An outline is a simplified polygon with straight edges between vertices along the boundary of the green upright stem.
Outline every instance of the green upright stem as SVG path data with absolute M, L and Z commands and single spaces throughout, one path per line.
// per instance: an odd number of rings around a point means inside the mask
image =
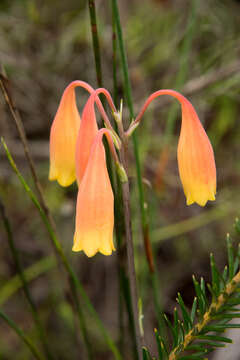
M 89 311 L 94 318 L 98 327 L 103 335 L 106 342 L 113 353 L 116 360 L 122 360 L 121 356 L 116 346 L 108 333 L 102 323 L 98 315 L 90 301 L 84 289 L 75 273 L 72 268 L 53 229 L 47 217 L 38 200 L 32 191 L 19 171 L 11 155 L 3 138 L 1 138 L 3 145 L 10 164 L 12 168 L 18 177 L 28 195 L 38 211 L 48 232 L 55 249 L 61 260 L 66 270 L 69 275 L 71 285 L 74 290 L 73 294 L 75 302 L 79 302 L 77 295 L 77 290 L 79 291 Z M 78 313 L 80 321 L 82 314 L 82 312 Z M 80 322 L 80 326 L 82 326 L 82 322 Z M 84 331 L 84 329 L 81 330 Z
M 30 293 L 26 279 L 24 273 L 20 260 L 17 248 L 16 248 L 11 228 L 9 221 L 6 215 L 4 206 L 0 200 L 0 211 L 1 215 L 7 235 L 9 246 L 12 253 L 13 258 L 16 265 L 17 271 L 22 282 L 23 288 L 24 293 L 29 304 L 36 327 L 41 341 L 47 357 L 50 360 L 54 359 L 53 355 L 51 354 L 45 333 L 38 315 L 37 309 L 35 304 Z
M 120 51 L 121 63 L 123 72 L 124 80 L 124 89 L 130 114 L 131 120 L 134 119 L 134 115 L 131 86 L 129 77 L 127 59 L 125 50 L 119 13 L 117 0 L 113 0 L 113 8 L 116 25 L 116 28 L 119 46 Z M 133 140 L 134 153 L 135 157 L 136 165 L 137 178 L 139 194 L 139 201 L 141 213 L 141 219 L 144 237 L 151 247 L 149 240 L 149 229 L 147 217 L 147 212 L 144 206 L 144 195 L 142 179 L 141 171 L 140 158 L 138 148 L 138 140 L 135 131 L 132 136 Z
M 116 106 L 117 106 L 118 96 L 117 76 L 117 47 L 116 28 L 116 22 L 115 20 L 113 6 L 112 7 L 112 49 L 113 53 L 112 58 L 112 62 L 113 80 L 113 99 Z
M 133 355 L 134 359 L 138 359 L 138 353 L 135 333 L 134 318 L 131 297 L 130 284 L 127 272 L 127 265 L 126 261 L 127 257 L 126 248 L 125 231 L 123 207 L 123 200 L 121 183 L 118 175 L 116 178 L 116 191 L 114 195 L 115 201 L 115 223 L 117 247 L 118 276 L 119 284 L 119 330 L 120 334 L 119 339 L 119 346 L 122 351 L 123 357 L 126 353 L 124 343 L 124 320 L 123 316 L 124 304 L 125 304 L 127 312 L 130 331 L 132 338 Z M 119 99 L 118 98 L 117 69 L 117 47 L 116 26 L 113 8 L 112 5 L 112 49 L 113 53 L 112 60 L 113 82 L 113 99 L 115 104 L 117 104 Z M 115 130 L 118 131 L 116 122 L 114 122 Z
M 139 195 L 139 199 L 141 218 L 143 237 L 146 257 L 148 265 L 150 275 L 152 279 L 154 299 L 154 303 L 159 322 L 161 322 L 162 316 L 161 306 L 158 297 L 158 293 L 157 284 L 154 273 L 155 271 L 154 264 L 154 260 L 150 238 L 149 233 L 149 226 L 147 206 L 145 206 L 145 202 L 143 186 L 140 159 L 138 147 L 138 139 L 135 131 L 132 135 L 136 167 L 137 179 Z M 134 118 L 134 111 L 133 106 L 131 85 L 129 77 L 128 68 L 127 58 L 125 50 L 120 19 L 117 0 L 112 0 L 118 40 L 120 50 L 121 62 L 123 72 L 124 82 L 124 89 L 131 119 L 132 121 Z
M 113 0 L 112 3 L 118 41 L 120 53 L 121 63 L 122 68 L 123 72 L 124 82 L 124 89 L 128 105 L 130 116 L 132 120 L 134 116 L 131 85 L 129 77 L 127 59 L 125 50 L 120 19 L 117 0 Z M 139 200 L 140 204 L 142 225 L 143 229 L 143 233 L 145 234 L 148 228 L 146 212 L 144 206 L 144 200 L 143 187 L 141 173 L 140 161 L 138 149 L 138 143 L 136 134 L 134 132 L 133 137 L 133 142 L 136 165 L 137 177 L 139 193 Z M 134 257 L 132 240 L 131 231 L 129 237 L 127 240 L 129 275 L 132 295 L 137 296 L 137 287 L 135 283 L 136 279 L 134 263 Z M 138 308 L 138 303 L 137 299 L 132 298 L 135 324 L 136 341 L 138 348 L 138 355 L 139 359 L 142 359 L 141 338 L 140 329 L 138 319 L 139 319 Z M 129 196 L 129 192 L 126 185 L 123 188 L 123 193 L 125 197 L 125 207 L 127 208 L 129 205 L 128 201 L 127 196 Z M 127 226 L 131 226 L 130 222 Z M 133 259 L 129 258 L 133 255 Z M 129 239 L 131 243 L 129 245 Z
M 141 334 L 139 321 L 138 300 L 137 284 L 136 277 L 134 255 L 134 251 L 132 235 L 131 219 L 130 202 L 129 181 L 122 184 L 123 205 L 124 213 L 125 228 L 126 240 L 127 253 L 128 267 L 128 272 L 130 288 L 132 306 L 134 327 L 135 342 L 136 342 L 138 357 L 139 360 L 142 360 L 142 338 Z M 120 154 L 121 156 L 121 161 L 126 171 L 127 169 L 127 161 L 126 163 L 127 156 L 126 149 L 123 143 Z M 122 134 L 120 134 L 122 140 L 123 138 Z
M 98 87 L 102 87 L 102 77 L 101 62 L 100 49 L 97 26 L 96 17 L 95 0 L 88 0 L 89 10 L 91 25 L 91 29 L 93 45 L 95 62 L 97 78 Z
M 2 318 L 16 333 L 23 341 L 27 346 L 33 355 L 35 359 L 40 360 L 44 360 L 43 356 L 41 355 L 35 346 L 32 342 L 30 338 L 26 336 L 22 330 L 17 326 L 15 322 L 8 317 L 1 309 L 0 312 L 0 318 Z

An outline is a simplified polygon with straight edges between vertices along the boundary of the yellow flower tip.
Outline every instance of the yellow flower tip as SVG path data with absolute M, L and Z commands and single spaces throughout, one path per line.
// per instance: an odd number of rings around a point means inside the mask
M 188 197 L 186 201 L 186 204 L 189 206 L 193 204 L 194 203 L 198 204 L 199 206 L 204 207 L 208 201 L 214 201 L 215 199 L 215 197 L 207 198 L 209 199 L 200 199 L 194 200 L 190 197 Z
M 91 233 L 79 232 L 81 233 L 75 233 L 74 238 L 74 243 L 72 249 L 73 252 L 77 252 L 82 251 L 89 257 L 91 257 L 95 256 L 97 252 L 99 252 L 104 255 L 107 256 L 111 255 L 115 248 L 111 239 L 112 239 L 112 235 L 101 233 L 100 234 L 96 231 L 95 231 Z
M 112 255 L 112 251 L 115 251 L 115 248 L 113 243 L 112 240 L 108 240 L 108 242 L 103 245 L 105 246 L 101 246 L 98 251 L 102 254 L 106 256 Z
M 56 179 L 60 186 L 65 187 L 67 187 L 73 184 L 75 180 L 76 180 L 75 175 L 66 177 L 66 175 L 65 177 L 63 173 L 63 176 L 60 176 Z
M 191 205 L 194 203 L 196 203 L 201 206 L 204 207 L 208 201 L 214 201 L 215 199 L 216 190 L 211 190 L 211 188 L 203 185 L 198 185 L 195 189 L 192 186 L 192 191 L 188 193 L 187 194 L 186 196 L 187 200 L 186 201 L 187 205 Z
M 48 180 L 49 178 L 49 181 L 57 181 L 61 187 L 67 187 L 73 184 L 76 179 L 76 177 L 75 173 L 65 172 L 62 171 L 62 172 L 57 171 L 55 168 L 53 171 L 51 166 L 50 168 Z

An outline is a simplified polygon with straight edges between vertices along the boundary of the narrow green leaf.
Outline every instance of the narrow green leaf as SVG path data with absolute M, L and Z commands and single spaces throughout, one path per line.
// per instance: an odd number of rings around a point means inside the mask
M 239 257 L 237 257 L 234 262 L 234 276 L 235 276 L 238 270 L 239 266 Z
M 224 313 L 226 314 L 222 313 L 224 314 L 217 314 L 213 316 L 213 319 L 229 319 L 240 318 L 240 314 L 238 313 Z
M 186 332 L 190 330 L 192 327 L 192 321 L 190 316 L 186 308 L 183 300 L 180 293 L 178 293 L 177 301 L 179 304 L 181 308 L 183 318 L 183 322 L 184 328 Z
M 240 244 L 238 245 L 237 256 L 234 263 L 234 276 L 235 276 L 239 268 L 240 254 Z
M 205 348 L 209 346 L 213 347 L 214 348 L 219 348 L 224 347 L 227 345 L 225 344 L 220 343 L 218 342 L 208 341 L 204 341 L 199 343 L 202 344 Z
M 201 330 L 200 334 L 205 334 L 209 332 L 217 332 L 221 333 L 225 331 L 225 325 L 208 325 L 210 326 L 206 326 Z
M 179 345 L 180 341 L 179 330 L 179 320 L 178 311 L 176 307 L 174 309 L 174 313 L 173 315 L 174 319 L 173 326 L 174 324 L 174 329 L 177 335 L 177 344 L 175 346 Z
M 173 313 L 174 321 L 174 327 L 177 331 L 178 327 L 178 322 L 179 320 L 178 311 L 176 307 L 174 309 L 174 315 Z
M 207 301 L 206 294 L 206 290 L 205 281 L 203 277 L 201 277 L 200 283 L 200 287 L 203 295 L 204 295 L 205 300 Z
M 206 303 L 199 284 L 194 275 L 192 277 L 194 286 L 198 301 L 199 309 L 199 313 L 200 311 L 201 316 L 203 316 L 205 312 Z
M 159 360 L 163 360 L 164 359 L 164 355 L 162 347 L 162 345 L 160 337 L 158 333 L 158 330 L 155 328 L 154 330 L 156 342 L 157 344 L 158 352 Z
M 218 272 L 216 266 L 215 260 L 213 255 L 211 252 L 210 257 L 211 272 L 212 276 L 212 289 L 215 295 L 218 296 L 220 291 L 220 281 Z
M 193 321 L 194 323 L 197 307 L 197 297 L 195 297 L 193 303 L 191 311 L 191 319 L 193 325 Z
M 228 305 L 239 305 L 240 303 L 240 297 L 239 296 L 237 297 L 233 297 L 235 298 L 228 299 Z
M 205 349 L 203 345 L 201 344 L 193 344 L 189 345 L 187 348 L 186 346 L 186 351 L 196 351 L 200 352 L 205 351 Z
M 203 357 L 204 355 L 205 357 L 208 352 L 207 348 L 205 351 L 195 353 L 195 354 L 188 355 L 178 358 L 178 360 L 203 360 L 202 356 Z
M 152 360 L 152 358 L 149 352 L 146 347 L 144 347 L 142 348 L 143 360 Z
M 208 283 L 207 285 L 208 289 L 212 296 L 212 301 L 215 301 L 217 299 L 217 295 L 214 291 L 211 285 Z
M 183 323 L 179 320 L 178 322 L 179 326 L 178 324 L 179 328 L 179 341 L 180 343 L 184 341 L 185 332 L 184 330 Z
M 239 243 L 237 252 L 237 256 L 240 260 L 240 245 Z
M 178 334 L 176 330 L 173 326 L 169 319 L 168 318 L 166 314 L 164 314 L 164 318 L 171 332 L 173 339 L 173 347 L 175 347 L 177 345 L 178 341 Z
M 229 338 L 221 336 L 213 335 L 200 335 L 196 336 L 197 339 L 201 339 L 205 340 L 216 341 L 230 343 L 232 343 L 232 340 Z
M 214 324 L 216 325 L 211 325 L 204 327 L 204 328 L 201 332 L 201 334 L 204 334 L 208 332 L 223 332 L 226 330 L 224 329 L 235 328 L 240 328 L 240 324 L 222 324 L 224 325 Z
M 227 304 L 223 306 L 217 311 L 221 313 L 223 312 L 227 312 L 231 311 L 236 312 L 240 311 L 240 308 L 234 307 L 232 306 L 234 305 L 228 304 Z
M 236 217 L 234 226 L 237 233 L 240 234 L 240 221 L 238 217 L 237 219 Z
M 161 337 L 158 330 L 156 329 L 154 329 L 156 339 L 157 343 L 159 358 L 159 360 L 163 360 L 167 357 L 168 359 L 168 352 L 166 344 L 163 338 L 161 338 Z
M 224 326 L 226 329 L 233 328 L 240 328 L 240 324 L 225 324 Z
M 227 245 L 228 260 L 229 272 L 229 280 L 233 280 L 232 279 L 234 276 L 234 257 L 233 250 L 232 241 L 229 234 L 228 233 L 226 237 Z
M 166 343 L 165 342 L 163 338 L 162 337 L 161 342 L 162 348 L 165 355 L 166 356 L 168 357 L 169 353 L 167 349 Z
M 224 268 L 222 275 L 224 282 L 225 284 L 227 281 L 228 273 L 228 269 L 227 264 Z

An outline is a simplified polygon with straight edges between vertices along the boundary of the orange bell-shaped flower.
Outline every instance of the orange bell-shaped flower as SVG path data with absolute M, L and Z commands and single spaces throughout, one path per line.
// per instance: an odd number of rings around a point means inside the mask
M 49 180 L 57 180 L 61 186 L 69 186 L 76 180 L 75 160 L 76 142 L 80 124 L 80 118 L 76 103 L 75 88 L 79 86 L 84 88 L 90 93 L 95 90 L 85 82 L 77 80 L 69 84 L 63 94 L 56 114 L 51 128 L 50 137 L 50 161 Z
M 169 95 L 174 97 L 181 103 L 182 109 L 182 120 L 181 131 L 178 146 L 178 164 L 181 182 L 182 182 L 183 188 L 187 201 L 187 205 L 191 205 L 195 202 L 201 206 L 204 206 L 208 200 L 215 200 L 216 188 L 216 169 L 213 150 L 207 135 L 197 115 L 195 110 L 189 101 L 181 94 L 173 90 L 163 89 L 155 92 L 147 99 L 140 112 L 128 131 L 129 135 L 135 129 L 148 106 L 157 97 L 163 95 Z
M 195 202 L 201 206 L 204 206 L 208 200 L 215 200 L 216 188 L 216 170 L 213 150 L 211 144 L 205 131 L 192 105 L 185 98 L 182 102 L 182 120 L 181 131 L 178 146 L 178 163 L 180 176 L 184 191 L 187 201 L 187 205 L 191 205 Z
M 90 257 L 94 256 L 97 252 L 99 252 L 105 255 L 111 255 L 113 250 L 115 250 L 113 243 L 114 209 L 114 199 L 106 164 L 105 151 L 102 141 L 103 134 L 109 130 L 103 129 L 98 132 L 92 145 L 88 163 L 79 186 L 76 211 L 76 222 L 74 240 L 73 251 L 84 251 L 87 256 Z

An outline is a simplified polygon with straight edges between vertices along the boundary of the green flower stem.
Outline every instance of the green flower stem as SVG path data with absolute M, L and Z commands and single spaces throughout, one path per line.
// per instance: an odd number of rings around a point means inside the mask
M 102 87 L 102 74 L 101 63 L 100 48 L 98 35 L 98 31 L 96 17 L 95 0 L 88 0 L 90 19 L 91 25 L 91 29 L 93 45 L 95 62 L 97 79 L 98 87 Z
M 123 307 L 125 302 L 127 312 L 130 331 L 132 338 L 132 343 L 133 353 L 134 359 L 138 359 L 138 355 L 137 348 L 135 332 L 134 319 L 131 297 L 130 284 L 129 279 L 127 273 L 127 263 L 126 261 L 127 257 L 125 235 L 125 231 L 123 207 L 123 201 L 121 183 L 118 175 L 116 178 L 116 191 L 114 195 L 115 200 L 115 222 L 117 246 L 118 247 L 117 256 L 118 266 L 119 288 L 119 343 L 122 350 L 124 356 L 124 338 Z M 117 104 L 119 99 L 118 98 L 117 65 L 117 47 L 116 24 L 114 14 L 113 5 L 112 8 L 112 44 L 113 56 L 112 60 L 113 82 L 113 95 L 114 103 Z M 114 122 L 115 130 L 118 131 L 116 122 Z
M 0 211 L 1 215 L 7 235 L 9 246 L 12 253 L 13 258 L 16 265 L 17 271 L 21 280 L 25 296 L 30 306 L 34 322 L 37 329 L 38 333 L 40 339 L 46 354 L 47 359 L 51 360 L 54 359 L 49 347 L 46 335 L 41 323 L 37 310 L 36 306 L 33 300 L 30 292 L 28 286 L 23 270 L 20 260 L 19 255 L 17 248 L 16 248 L 10 223 L 5 212 L 5 207 L 0 200 Z
M 139 322 L 138 300 L 137 287 L 134 258 L 134 253 L 132 237 L 130 205 L 129 182 L 126 182 L 122 184 L 124 215 L 125 222 L 126 240 L 127 251 L 128 265 L 128 270 L 130 285 L 131 297 L 133 313 L 133 316 L 135 331 L 136 342 L 138 354 L 138 359 L 141 360 L 142 358 L 142 340 Z M 122 158 L 123 163 L 125 168 L 125 163 Z
M 116 24 L 114 14 L 113 5 L 112 8 L 112 49 L 113 53 L 112 58 L 112 62 L 113 80 L 113 98 L 115 105 L 117 105 L 118 99 L 118 93 L 117 74 L 117 45 L 116 28 Z
M 16 333 L 23 341 L 27 346 L 33 355 L 35 359 L 40 360 L 44 360 L 43 356 L 41 355 L 35 346 L 32 342 L 30 338 L 26 336 L 22 330 L 17 326 L 15 322 L 8 317 L 1 309 L 0 312 L 0 318 L 4 320 Z
M 114 209 L 115 229 L 117 248 L 117 259 L 118 281 L 118 313 L 119 335 L 119 347 L 122 354 L 124 354 L 124 316 L 123 318 L 124 310 L 124 299 L 126 299 L 126 295 L 124 294 L 125 262 L 124 260 L 125 256 L 125 247 L 123 243 L 124 235 L 124 225 L 122 221 L 123 217 L 122 200 L 121 186 L 119 176 L 115 176 L 114 187 Z M 116 107 L 117 104 L 118 93 L 117 84 L 117 78 L 116 55 L 116 34 L 114 16 L 112 11 L 112 45 L 113 55 L 112 60 L 113 82 L 113 100 Z M 114 129 L 116 132 L 118 131 L 116 122 L 114 122 Z
M 135 340 L 137 351 L 137 359 L 142 360 L 142 338 L 139 319 L 140 319 L 138 308 L 138 300 L 137 285 L 135 268 L 134 253 L 132 234 L 131 219 L 130 202 L 129 181 L 122 183 L 123 210 L 124 216 L 125 227 L 126 245 L 127 250 L 128 270 L 131 298 L 131 302 L 133 315 L 134 333 Z M 118 125 L 120 137 L 122 141 L 122 146 L 120 150 L 120 158 L 124 168 L 127 173 L 127 145 L 125 142 L 125 135 L 124 135 L 121 122 L 119 122 Z
M 132 134 L 134 152 L 136 164 L 137 179 L 138 185 L 139 196 L 139 200 L 141 215 L 141 220 L 147 259 L 148 260 L 149 268 L 152 268 L 153 261 L 149 262 L 149 257 L 152 253 L 147 251 L 152 248 L 149 239 L 149 227 L 146 208 L 144 205 L 145 202 L 144 197 L 143 185 L 142 180 L 140 160 L 138 146 L 138 141 L 136 133 Z M 116 25 L 116 29 L 119 46 L 121 60 L 121 64 L 123 72 L 124 82 L 124 89 L 131 119 L 134 120 L 134 115 L 131 86 L 128 71 L 128 67 L 126 54 L 124 46 L 122 31 L 119 13 L 118 8 L 117 0 L 113 0 L 113 9 Z
M 138 146 L 138 141 L 136 133 L 132 133 L 134 152 L 136 164 L 137 179 L 139 195 L 139 201 L 140 207 L 143 236 L 146 256 L 148 264 L 149 270 L 151 276 L 153 287 L 154 300 L 155 310 L 160 323 L 162 323 L 161 318 L 161 308 L 158 297 L 158 289 L 157 282 L 155 278 L 154 269 L 154 262 L 149 234 L 149 226 L 147 212 L 147 208 L 145 204 L 143 186 L 142 180 L 140 160 Z M 116 26 L 116 30 L 120 51 L 121 63 L 123 72 L 124 82 L 124 88 L 129 110 L 130 116 L 133 121 L 134 117 L 134 114 L 132 96 L 131 86 L 129 77 L 127 59 L 125 50 L 120 19 L 117 0 L 112 0 L 114 17 Z
M 51 240 L 66 270 L 69 275 L 70 280 L 71 288 L 73 292 L 74 299 L 77 304 L 78 301 L 77 290 L 79 291 L 89 311 L 95 319 L 96 323 L 100 330 L 106 342 L 114 355 L 115 359 L 120 360 L 121 356 L 116 346 L 108 333 L 102 323 L 98 315 L 90 301 L 84 289 L 75 273 L 72 268 L 66 256 L 63 251 L 62 247 L 47 217 L 38 200 L 32 191 L 19 171 L 13 159 L 3 138 L 1 140 L 3 145 L 10 164 L 12 168 L 18 177 L 24 188 L 26 192 L 37 209 L 49 234 Z M 81 329 L 84 335 L 84 330 L 82 327 L 82 313 L 81 310 L 78 314 Z

